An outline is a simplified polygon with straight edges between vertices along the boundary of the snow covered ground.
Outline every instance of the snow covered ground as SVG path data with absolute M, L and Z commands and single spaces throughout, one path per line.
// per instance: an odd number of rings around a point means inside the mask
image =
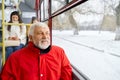
M 106 31 L 81 31 L 80 30 L 79 35 L 73 35 L 73 32 L 71 31 L 61 31 L 53 30 L 53 38 L 52 40 L 53 44 L 61 46 L 65 51 L 72 65 L 73 64 L 75 66 L 87 76 L 92 80 L 120 80 L 120 41 L 114 41 L 115 33 Z

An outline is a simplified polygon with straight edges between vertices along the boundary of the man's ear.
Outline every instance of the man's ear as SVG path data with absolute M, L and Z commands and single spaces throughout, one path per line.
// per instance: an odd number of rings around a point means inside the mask
M 30 41 L 34 40 L 32 39 L 32 35 L 27 36 L 29 37 Z

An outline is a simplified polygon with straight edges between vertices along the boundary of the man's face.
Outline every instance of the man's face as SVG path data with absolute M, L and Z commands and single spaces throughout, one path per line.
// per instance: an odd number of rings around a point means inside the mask
M 43 27 L 45 28 L 41 27 L 35 27 L 32 38 L 33 41 L 36 46 L 42 49 L 44 49 L 48 48 L 48 47 L 50 44 L 50 33 L 49 28 Z

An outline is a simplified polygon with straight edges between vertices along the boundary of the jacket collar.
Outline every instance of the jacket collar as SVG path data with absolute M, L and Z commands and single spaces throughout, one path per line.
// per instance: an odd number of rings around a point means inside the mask
M 47 49 L 41 49 L 34 45 L 33 42 L 30 41 L 28 44 L 28 47 L 32 50 L 36 52 L 36 53 L 45 54 L 49 52 L 51 48 L 51 44 Z

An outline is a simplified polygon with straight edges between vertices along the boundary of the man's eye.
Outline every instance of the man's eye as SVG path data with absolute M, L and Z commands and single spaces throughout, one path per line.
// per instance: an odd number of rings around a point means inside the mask
M 47 33 L 47 35 L 50 35 L 50 33 Z
M 39 33 L 37 34 L 42 35 L 44 33 Z

